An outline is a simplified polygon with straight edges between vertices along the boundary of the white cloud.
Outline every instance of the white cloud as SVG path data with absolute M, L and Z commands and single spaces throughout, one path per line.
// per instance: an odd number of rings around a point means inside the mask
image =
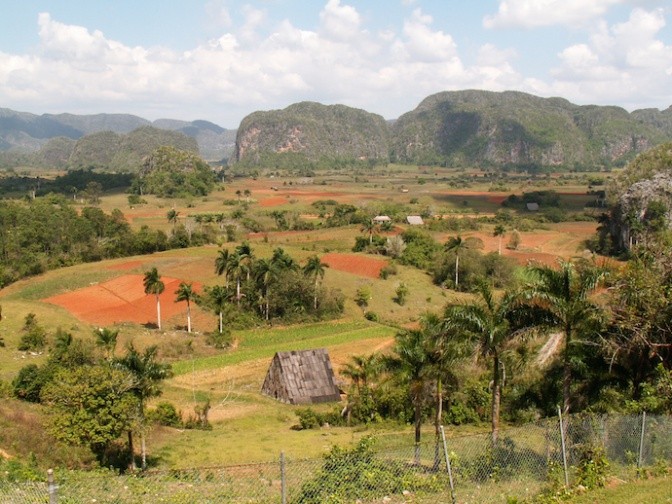
M 451 36 L 441 31 L 436 31 L 432 30 L 431 25 L 433 20 L 431 16 L 424 15 L 420 9 L 414 10 L 411 18 L 404 23 L 403 32 L 406 37 L 406 41 L 404 45 L 410 59 L 414 61 L 429 62 L 434 62 L 450 60 L 457 58 L 457 47 Z
M 647 11 L 637 8 L 632 10 L 628 21 L 609 27 L 605 22 L 599 23 L 588 43 L 572 45 L 558 54 L 560 65 L 551 71 L 554 78 L 553 88 L 568 97 L 584 101 L 594 100 L 600 103 L 620 103 L 631 108 L 639 106 L 648 106 L 652 99 L 657 102 L 669 97 L 669 90 L 672 86 L 672 79 L 669 72 L 672 62 L 672 46 L 664 44 L 658 37 L 665 24 L 664 16 L 662 10 Z
M 329 0 L 324 8 L 320 13 L 321 29 L 325 37 L 337 40 L 347 40 L 353 37 L 359 37 L 361 19 L 359 14 L 355 8 L 345 5 L 341 5 L 340 0 Z
M 500 0 L 497 14 L 484 17 L 483 25 L 487 28 L 513 28 L 517 27 L 528 28 L 556 25 L 566 25 L 573 26 L 577 24 L 582 24 L 604 14 L 611 6 L 622 2 L 624 0 Z
M 469 50 L 469 55 L 462 54 L 451 34 L 434 26 L 434 19 L 416 7 L 399 27 L 375 33 L 368 31 L 358 10 L 340 0 L 326 0 L 316 29 L 300 29 L 288 20 L 271 22 L 266 11 L 242 6 L 243 21 L 226 29 L 220 28 L 210 40 L 184 52 L 160 47 L 132 47 L 106 37 L 101 31 L 61 23 L 45 13 L 38 16 L 39 50 L 27 55 L 0 54 L 0 102 L 19 110 L 84 113 L 128 111 L 148 118 L 210 119 L 227 127 L 236 127 L 242 118 L 253 111 L 282 108 L 301 100 L 346 104 L 393 118 L 415 107 L 426 96 L 440 91 L 472 88 L 498 90 L 516 89 L 546 96 L 559 95 L 580 103 L 592 102 L 629 104 L 672 102 L 672 47 L 660 41 L 665 22 L 664 11 L 634 9 L 629 19 L 613 26 L 601 19 L 585 37 L 555 55 L 557 63 L 549 76 L 524 77 L 515 67 L 526 48 L 502 48 L 488 42 Z M 227 23 L 223 0 L 210 2 L 211 8 L 220 8 L 222 26 Z M 595 2 L 606 6 L 606 0 Z

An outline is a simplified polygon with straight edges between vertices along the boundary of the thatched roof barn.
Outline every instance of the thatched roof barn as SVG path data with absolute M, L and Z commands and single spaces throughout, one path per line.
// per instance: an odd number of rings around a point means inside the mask
M 335 380 L 333 369 L 326 349 L 314 349 L 301 351 L 277 352 L 273 358 L 262 386 L 261 392 L 282 402 L 293 404 L 306 404 L 336 401 L 340 401 L 340 392 Z

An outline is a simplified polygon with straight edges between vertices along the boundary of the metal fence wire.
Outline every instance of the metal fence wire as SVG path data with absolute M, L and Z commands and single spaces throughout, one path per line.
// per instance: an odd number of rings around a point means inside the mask
M 208 468 L 171 470 L 150 470 L 135 474 L 119 475 L 115 472 L 102 470 L 91 472 L 56 470 L 41 482 L 9 481 L 0 474 L 0 504 L 48 503 L 53 504 L 105 503 L 126 504 L 151 502 L 176 504 L 221 503 L 342 504 L 349 503 L 502 503 L 512 498 L 523 500 L 538 494 L 552 480 L 574 484 L 577 480 L 577 466 L 598 451 L 609 460 L 609 473 L 625 480 L 636 478 L 644 468 L 659 464 L 669 465 L 672 460 L 672 418 L 667 416 L 595 416 L 573 415 L 565 419 L 548 419 L 516 428 L 501 429 L 497 443 L 493 443 L 490 433 L 454 437 L 448 428 L 444 436 L 435 437 L 433 432 L 425 432 L 423 443 L 415 447 L 409 435 L 377 435 L 369 447 L 333 450 L 322 458 L 298 459 L 280 456 L 278 460 L 267 463 Z

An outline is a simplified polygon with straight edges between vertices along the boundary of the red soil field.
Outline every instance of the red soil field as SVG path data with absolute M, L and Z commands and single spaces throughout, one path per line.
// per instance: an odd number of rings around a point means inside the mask
M 371 278 L 379 278 L 380 270 L 387 264 L 386 260 L 367 257 L 355 254 L 329 253 L 322 256 L 321 260 L 333 269 Z
M 260 199 L 259 203 L 261 207 L 268 207 L 279 206 L 284 204 L 288 202 L 287 198 L 279 196 L 275 196 L 277 197 L 272 197 Z
M 156 299 L 154 295 L 145 295 L 143 284 L 143 275 L 124 275 L 107 282 L 47 298 L 43 301 L 63 307 L 83 321 L 103 326 L 123 322 L 135 322 L 139 324 L 156 323 Z M 164 292 L 159 296 L 161 307 L 162 320 L 166 320 L 184 311 L 186 306 L 184 302 L 174 303 L 175 293 L 182 280 L 172 278 L 162 277 L 165 287 Z M 202 288 L 201 284 L 193 283 L 194 290 L 198 291 Z

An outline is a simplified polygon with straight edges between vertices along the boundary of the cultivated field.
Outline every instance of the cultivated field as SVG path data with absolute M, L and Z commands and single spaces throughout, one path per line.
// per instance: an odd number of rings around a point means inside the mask
M 125 193 L 104 195 L 100 207 L 107 212 L 119 207 L 135 229 L 144 225 L 170 232 L 173 226 L 165 217 L 169 209 L 178 211 L 178 222 L 196 226 L 194 215 L 230 213 L 244 204 L 248 214 L 264 228 L 254 233 L 238 229 L 235 242 L 220 244 L 231 249 L 248 239 L 257 257 L 267 257 L 279 246 L 300 263 L 317 253 L 328 266 L 323 284 L 343 291 L 346 311 L 340 320 L 300 326 L 267 326 L 233 333 L 233 348 L 219 351 L 205 344 L 204 333 L 216 328 L 216 315 L 193 306 L 193 335 L 186 334 L 186 304 L 174 302 L 176 288 L 180 281 L 193 282 L 196 290 L 223 282 L 213 271 L 218 244 L 69 267 L 16 283 L 0 291 L 3 317 L 0 332 L 7 346 L 0 349 L 0 379 L 11 380 L 26 363 L 42 363 L 46 356 L 16 351 L 20 328 L 27 313 L 34 313 L 51 335 L 58 326 L 79 338 L 92 339 L 93 330 L 102 326 L 120 329 L 119 353 L 130 340 L 139 348 L 158 343 L 162 358 L 172 363 L 176 375 L 166 382 L 161 400 L 171 401 L 188 417 L 204 400 L 210 399 L 212 431 L 154 428 L 147 442 L 153 463 L 163 467 L 189 467 L 263 461 L 276 458 L 281 449 L 293 457 L 314 456 L 337 444 L 350 444 L 364 434 L 363 429 L 337 428 L 303 431 L 291 430 L 297 422 L 295 407 L 280 404 L 260 394 L 260 387 L 275 351 L 327 347 L 336 371 L 353 356 L 390 348 L 397 328 L 414 324 L 424 312 L 441 310 L 447 302 L 469 296 L 435 286 L 427 272 L 399 265 L 397 274 L 383 281 L 378 274 L 389 258 L 352 252 L 356 236 L 365 236 L 357 225 L 299 231 L 276 231 L 271 211 L 286 211 L 309 222 L 322 222 L 316 202 L 331 200 L 367 209 L 373 216 L 392 207 L 404 207 L 411 216 L 429 211 L 431 215 L 462 218 L 494 215 L 509 194 L 551 188 L 561 193 L 565 210 L 584 212 L 584 206 L 595 198 L 588 194 L 587 175 L 506 179 L 496 187 L 480 172 L 466 173 L 443 169 L 391 167 L 368 174 L 325 173 L 309 178 L 278 174 L 232 180 L 204 199 L 164 200 L 145 196 L 146 203 L 130 207 Z M 523 264 L 533 261 L 551 264 L 558 259 L 584 254 L 583 242 L 595 234 L 596 221 L 551 223 L 530 231 L 520 231 L 520 245 L 515 251 L 502 246 L 502 253 Z M 143 294 L 142 273 L 156 266 L 167 286 L 161 300 L 163 331 L 155 330 L 156 304 L 154 297 Z M 460 233 L 482 239 L 485 253 L 500 250 L 500 238 L 493 236 L 494 224 L 483 223 L 480 230 Z M 385 323 L 368 322 L 354 300 L 358 287 L 369 285 L 372 295 L 368 308 Z M 400 281 L 409 287 L 408 301 L 402 307 L 392 300 Z M 438 231 L 433 236 L 442 243 L 458 233 Z M 409 224 L 397 221 L 387 237 L 402 232 Z M 451 187 L 452 182 L 466 178 L 472 181 L 468 187 Z M 403 426 L 385 427 L 394 430 L 408 430 Z

